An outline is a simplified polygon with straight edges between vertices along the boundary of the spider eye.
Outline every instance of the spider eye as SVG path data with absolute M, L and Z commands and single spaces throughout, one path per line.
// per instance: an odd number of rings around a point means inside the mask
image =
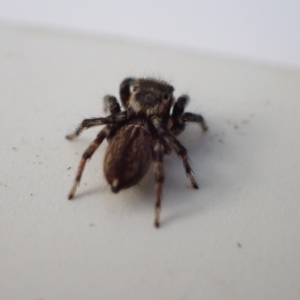
M 167 100 L 168 100 L 169 96 L 168 93 L 164 93 L 163 96 L 164 99 Z
M 133 89 L 133 91 L 136 91 L 138 87 L 136 86 L 134 86 Z

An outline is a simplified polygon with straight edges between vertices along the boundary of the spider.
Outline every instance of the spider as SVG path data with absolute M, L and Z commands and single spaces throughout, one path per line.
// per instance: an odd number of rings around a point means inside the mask
M 84 119 L 73 133 L 66 136 L 67 140 L 72 140 L 80 135 L 84 129 L 100 125 L 106 125 L 98 134 L 96 138 L 89 146 L 83 154 L 79 165 L 74 184 L 67 198 L 72 199 L 80 182 L 86 162 L 90 159 L 105 138 L 109 141 L 104 160 L 104 173 L 113 193 L 117 193 L 121 190 L 136 185 L 142 179 L 149 169 L 152 162 L 154 162 L 155 168 L 156 196 L 154 225 L 158 228 L 160 224 L 160 214 L 164 177 L 164 154 L 168 155 L 174 150 L 181 158 L 187 175 L 193 188 L 198 189 L 198 185 L 192 171 L 186 149 L 176 138 L 184 129 L 188 122 L 198 123 L 205 132 L 208 128 L 202 116 L 184 111 L 189 99 L 187 95 L 180 96 L 174 104 L 173 87 L 166 82 L 152 78 L 126 78 L 120 85 L 120 97 L 124 110 L 121 109 L 116 97 L 110 95 L 104 96 L 105 107 L 110 113 L 110 116 Z

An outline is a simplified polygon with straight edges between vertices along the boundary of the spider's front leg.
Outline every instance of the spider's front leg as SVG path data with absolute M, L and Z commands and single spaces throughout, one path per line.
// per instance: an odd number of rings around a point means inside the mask
M 125 111 L 123 112 L 118 113 L 115 115 L 111 115 L 105 118 L 101 118 L 101 117 L 98 118 L 84 119 L 81 123 L 77 128 L 74 133 L 70 134 L 66 136 L 66 139 L 73 140 L 74 138 L 79 136 L 84 129 L 88 129 L 88 128 L 101 125 L 105 125 L 122 122 L 123 121 L 127 119 L 127 112 Z
M 110 114 L 115 115 L 121 112 L 120 106 L 116 98 L 116 97 L 110 95 L 106 95 L 104 98 L 104 104 L 105 104 L 104 108 L 104 112 L 110 111 Z
M 186 124 L 188 122 L 192 122 L 197 123 L 201 126 L 203 131 L 207 131 L 208 129 L 207 125 L 204 119 L 201 115 L 187 112 L 185 113 L 184 113 L 178 118 L 178 122 L 182 124 Z
M 181 95 L 178 99 L 174 105 L 172 113 L 171 118 L 172 123 L 171 124 L 170 131 L 175 135 L 179 135 L 185 128 L 187 122 L 192 122 L 197 123 L 202 127 L 203 131 L 207 131 L 209 129 L 208 128 L 204 119 L 201 115 L 187 112 L 185 113 L 184 114 L 184 110 L 190 98 L 186 95 Z
M 155 214 L 154 226 L 158 228 L 160 225 L 160 218 L 161 202 L 163 189 L 164 175 L 164 170 L 163 159 L 165 150 L 163 145 L 162 142 L 158 141 L 155 143 L 154 150 L 155 174 L 156 188 L 156 195 Z
M 120 96 L 122 104 L 125 107 L 123 108 L 127 108 L 128 104 L 128 102 L 131 92 L 130 88 L 133 86 L 135 82 L 135 78 L 125 78 L 120 85 L 119 92 L 120 92 Z

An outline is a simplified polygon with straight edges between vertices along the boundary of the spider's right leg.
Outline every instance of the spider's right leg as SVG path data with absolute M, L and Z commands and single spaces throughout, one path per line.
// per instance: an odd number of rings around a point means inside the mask
M 181 158 L 187 175 L 194 189 L 198 189 L 199 188 L 194 176 L 194 174 L 190 165 L 189 160 L 189 159 L 186 148 L 171 134 L 169 132 L 159 128 L 159 132 L 161 137 L 165 140 L 166 144 L 170 145 Z
M 185 108 L 189 101 L 189 96 L 187 95 L 183 95 L 179 97 L 175 103 L 172 111 L 171 120 L 171 124 L 170 131 L 175 135 L 179 135 L 185 128 L 185 123 L 180 123 L 178 120 L 178 119 L 183 113 Z
M 187 105 L 189 98 L 187 95 L 181 95 L 183 96 L 179 97 L 174 106 L 171 117 L 171 123 L 170 130 L 174 135 L 178 135 L 185 129 L 186 125 L 186 123 L 191 122 L 197 123 L 202 127 L 203 131 L 207 131 L 209 129 L 208 128 L 204 119 L 201 115 L 192 113 L 184 113 L 185 106 Z
M 129 97 L 131 93 L 130 88 L 133 86 L 135 82 L 135 78 L 125 78 L 120 85 L 119 92 L 120 92 L 120 96 L 122 104 L 125 109 L 127 108 L 128 104 Z
M 68 199 L 70 200 L 74 197 L 76 190 L 79 185 L 83 171 L 84 171 L 85 165 L 88 159 L 90 159 L 94 153 L 103 141 L 108 135 L 110 131 L 109 127 L 107 125 L 105 128 L 100 131 L 96 138 L 90 145 L 83 154 L 78 168 L 74 184 L 69 194 Z
M 157 229 L 160 225 L 160 219 L 161 201 L 163 189 L 164 177 L 164 164 L 163 166 L 164 148 L 164 147 L 162 143 L 163 142 L 157 141 L 154 147 L 154 156 L 155 170 L 156 190 L 156 196 L 155 213 L 155 217 L 154 224 Z

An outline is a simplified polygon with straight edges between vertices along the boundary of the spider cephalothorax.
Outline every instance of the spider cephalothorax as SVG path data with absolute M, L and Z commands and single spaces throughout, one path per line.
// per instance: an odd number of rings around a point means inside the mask
M 138 79 L 134 84 L 132 91 L 128 100 L 128 105 L 126 108 L 129 114 L 143 115 L 149 118 L 161 118 L 165 121 L 167 121 L 169 116 L 170 109 L 173 101 L 173 92 L 174 88 L 172 86 L 165 82 L 152 79 Z
M 108 96 L 104 97 L 106 108 L 110 113 L 109 117 L 87 119 L 83 120 L 74 133 L 65 137 L 70 140 L 76 137 L 85 129 L 100 125 L 106 125 L 99 133 L 96 138 L 84 153 L 81 159 L 74 184 L 69 194 L 69 199 L 73 198 L 80 181 L 86 162 L 93 154 L 105 138 L 109 141 L 104 160 L 104 173 L 107 181 L 110 185 L 113 192 L 117 193 L 119 190 L 131 187 L 139 182 L 147 172 L 152 162 L 155 164 L 156 197 L 155 226 L 159 227 L 159 218 L 164 177 L 163 158 L 165 154 L 170 154 L 173 149 L 182 159 L 186 172 L 194 189 L 198 187 L 188 160 L 186 148 L 174 137 L 184 130 L 187 122 L 195 122 L 201 125 L 202 129 L 206 131 L 207 127 L 202 116 L 196 114 L 183 112 L 188 101 L 188 96 L 184 95 L 178 98 L 170 112 L 174 101 L 173 92 L 174 88 L 166 82 L 150 78 L 143 78 L 139 79 L 127 78 L 120 84 L 120 95 L 122 104 L 125 110 L 122 111 L 118 102 L 114 96 Z

